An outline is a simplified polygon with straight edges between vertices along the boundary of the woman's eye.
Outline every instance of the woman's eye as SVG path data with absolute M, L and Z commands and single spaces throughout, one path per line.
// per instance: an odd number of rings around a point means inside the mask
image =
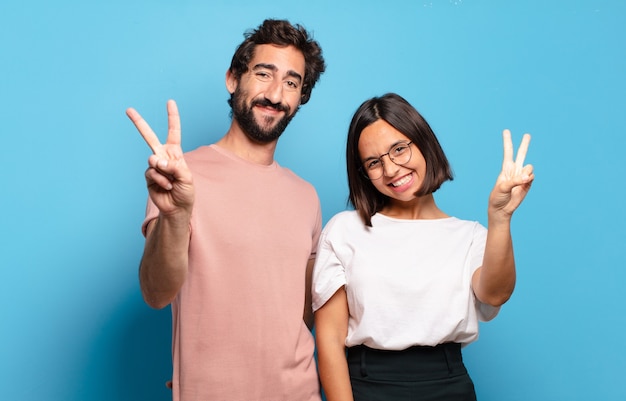
M 405 145 L 400 145 L 395 148 L 394 149 L 394 153 L 399 154 L 404 152 L 405 150 L 406 152 L 407 146 Z
M 379 160 L 371 160 L 366 163 L 366 168 L 370 170 L 373 169 L 375 169 L 379 164 Z

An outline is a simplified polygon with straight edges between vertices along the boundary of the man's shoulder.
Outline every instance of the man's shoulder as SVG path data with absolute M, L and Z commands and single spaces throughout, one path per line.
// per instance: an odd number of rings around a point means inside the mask
M 186 161 L 194 160 L 200 160 L 215 156 L 217 153 L 213 150 L 211 145 L 203 145 L 194 149 L 184 152 L 183 155 Z
M 200 171 L 212 170 L 223 165 L 230 160 L 217 150 L 214 145 L 203 145 L 186 152 L 183 155 L 186 163 L 192 172 L 192 173 L 196 173 Z
M 295 173 L 294 171 L 287 167 L 282 166 L 277 163 L 276 164 L 279 172 L 283 179 L 287 181 L 296 188 L 300 188 L 303 190 L 316 192 L 316 191 L 312 183 Z

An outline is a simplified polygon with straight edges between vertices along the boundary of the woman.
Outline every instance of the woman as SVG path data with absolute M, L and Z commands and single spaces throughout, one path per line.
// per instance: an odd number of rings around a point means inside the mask
M 477 339 L 479 322 L 491 320 L 512 294 L 515 283 L 515 265 L 510 228 L 511 217 L 526 195 L 534 178 L 532 165 L 523 165 L 530 138 L 528 134 L 524 136 L 515 161 L 509 130 L 503 131 L 504 147 L 503 167 L 489 198 L 487 229 L 477 222 L 461 220 L 448 215 L 437 206 L 433 194 L 446 180 L 452 180 L 452 173 L 446 157 L 433 131 L 421 115 L 403 98 L 393 93 L 367 100 L 357 110 L 350 125 L 347 143 L 347 168 L 350 192 L 349 199 L 355 210 L 341 212 L 329 221 L 322 234 L 314 270 L 313 292 L 320 377 L 328 401 L 349 400 L 476 400 L 474 387 L 462 361 L 461 347 Z

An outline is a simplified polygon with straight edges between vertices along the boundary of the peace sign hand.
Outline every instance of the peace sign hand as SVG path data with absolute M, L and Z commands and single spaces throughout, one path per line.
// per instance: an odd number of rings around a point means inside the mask
M 167 103 L 168 121 L 168 136 L 165 144 L 161 144 L 157 136 L 147 123 L 134 108 L 127 109 L 126 113 L 153 152 L 148 160 L 149 168 L 144 172 L 150 197 L 162 214 L 169 215 L 184 212 L 190 215 L 193 207 L 194 197 L 194 189 L 192 175 L 184 159 L 181 144 L 181 127 L 179 114 L 176 103 L 170 99 Z
M 515 160 L 513 160 L 513 148 L 510 131 L 506 128 L 503 132 L 504 154 L 502 169 L 497 179 L 489 198 L 489 211 L 490 215 L 495 217 L 494 213 L 502 217 L 510 219 L 514 212 L 524 199 L 529 190 L 534 179 L 533 165 L 523 165 L 531 138 L 529 134 L 524 134 L 521 144 L 518 150 Z

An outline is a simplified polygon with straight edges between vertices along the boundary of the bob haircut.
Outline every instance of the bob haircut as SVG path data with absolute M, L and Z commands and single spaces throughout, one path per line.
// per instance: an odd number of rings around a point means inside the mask
M 414 196 L 422 196 L 433 193 L 446 181 L 453 180 L 453 173 L 439 141 L 430 126 L 420 113 L 403 98 L 395 93 L 388 93 L 382 96 L 371 98 L 362 103 L 355 113 L 350 123 L 347 141 L 346 152 L 347 173 L 349 184 L 349 201 L 356 210 L 366 226 L 372 227 L 371 217 L 389 203 L 389 198 L 378 191 L 371 182 L 361 171 L 362 162 L 358 149 L 359 140 L 362 132 L 369 125 L 381 119 L 406 136 L 421 151 L 426 163 L 426 172 L 422 185 Z
M 256 45 L 269 44 L 281 47 L 293 46 L 303 54 L 305 61 L 305 71 L 301 93 L 300 105 L 307 104 L 313 88 L 321 75 L 325 70 L 325 63 L 320 46 L 300 24 L 293 25 L 285 20 L 266 19 L 257 29 L 247 31 L 244 35 L 245 39 L 238 47 L 233 56 L 229 69 L 238 82 L 242 75 L 248 71 L 248 64 L 253 57 Z M 232 108 L 232 95 L 228 102 Z

